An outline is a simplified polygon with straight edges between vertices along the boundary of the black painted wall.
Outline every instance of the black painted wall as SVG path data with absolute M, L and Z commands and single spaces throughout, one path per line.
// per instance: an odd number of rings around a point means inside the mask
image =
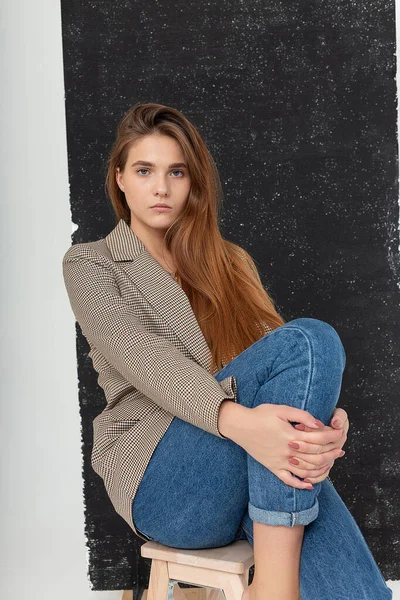
M 398 410 L 400 353 L 398 231 L 398 163 L 396 133 L 395 40 L 394 2 L 283 2 L 275 0 L 233 0 L 229 2 L 92 0 L 90 4 L 75 0 L 61 0 L 62 14 L 69 168 L 72 220 L 79 226 L 71 243 L 100 239 L 114 227 L 113 213 L 104 194 L 105 163 L 119 121 L 127 109 L 137 101 L 164 103 L 176 107 L 187 115 L 201 131 L 219 167 L 226 199 L 221 226 L 224 237 L 246 248 L 257 262 L 263 280 L 286 320 L 304 316 L 326 320 L 338 330 L 348 355 L 340 403 L 349 413 L 351 425 L 345 457 L 337 462 L 330 476 L 361 528 L 386 579 L 399 579 L 399 506 L 400 445 L 398 439 Z M 106 403 L 87 355 L 88 347 L 77 325 L 77 348 L 80 390 L 86 530 L 89 550 L 89 574 L 94 590 L 134 588 L 136 595 L 147 585 L 149 562 L 139 556 L 141 541 L 114 510 L 97 475 L 90 468 L 92 421 Z

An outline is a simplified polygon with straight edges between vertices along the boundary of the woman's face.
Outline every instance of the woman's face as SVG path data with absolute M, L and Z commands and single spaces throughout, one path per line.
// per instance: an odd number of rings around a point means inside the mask
M 141 138 L 130 147 L 126 164 L 123 171 L 117 168 L 116 179 L 119 187 L 125 194 L 126 200 L 131 212 L 131 223 L 138 232 L 142 229 L 154 228 L 160 230 L 164 233 L 176 219 L 184 208 L 189 192 L 191 183 L 187 165 L 181 148 L 177 141 L 170 136 L 158 134 L 151 134 Z M 166 203 L 171 209 L 161 212 L 151 207 L 158 203 Z

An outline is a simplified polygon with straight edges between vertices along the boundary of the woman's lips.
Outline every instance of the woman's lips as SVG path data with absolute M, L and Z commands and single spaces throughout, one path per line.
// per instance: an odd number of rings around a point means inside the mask
M 155 206 L 150 208 L 152 209 L 152 210 L 160 212 L 165 212 L 171 210 L 171 207 L 161 206 Z

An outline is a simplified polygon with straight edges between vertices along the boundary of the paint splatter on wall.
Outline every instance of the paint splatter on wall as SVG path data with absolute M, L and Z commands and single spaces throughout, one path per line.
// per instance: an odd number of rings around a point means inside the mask
M 205 138 L 220 171 L 225 197 L 221 225 L 224 237 L 246 248 L 257 262 L 263 280 L 286 320 L 303 316 L 324 319 L 336 328 L 346 348 L 347 362 L 339 405 L 348 410 L 351 426 L 345 457 L 331 470 L 331 478 L 359 524 L 386 579 L 400 579 L 400 567 L 395 558 L 399 540 L 399 490 L 400 450 L 397 436 L 400 353 L 399 317 L 398 180 L 397 166 L 394 2 L 290 3 L 259 0 L 218 3 L 140 1 L 136 2 L 93 0 L 89 3 L 61 0 L 69 167 L 72 220 L 78 227 L 72 238 L 73 243 L 103 238 L 114 226 L 114 214 L 104 195 L 105 164 L 117 125 L 124 112 L 137 101 L 164 103 L 182 110 L 197 126 Z M 113 508 L 98 477 L 90 467 L 92 420 L 106 404 L 88 356 L 88 346 L 77 326 L 77 337 L 86 529 L 89 577 L 93 589 L 142 589 L 148 580 L 148 562 L 140 557 L 140 541 Z

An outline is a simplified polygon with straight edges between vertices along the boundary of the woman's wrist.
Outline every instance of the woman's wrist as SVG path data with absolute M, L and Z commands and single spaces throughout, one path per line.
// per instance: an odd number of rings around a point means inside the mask
M 219 409 L 218 422 L 217 426 L 219 431 L 223 436 L 228 438 L 237 443 L 238 437 L 240 430 L 243 426 L 243 420 L 249 409 L 229 399 L 222 401 Z

